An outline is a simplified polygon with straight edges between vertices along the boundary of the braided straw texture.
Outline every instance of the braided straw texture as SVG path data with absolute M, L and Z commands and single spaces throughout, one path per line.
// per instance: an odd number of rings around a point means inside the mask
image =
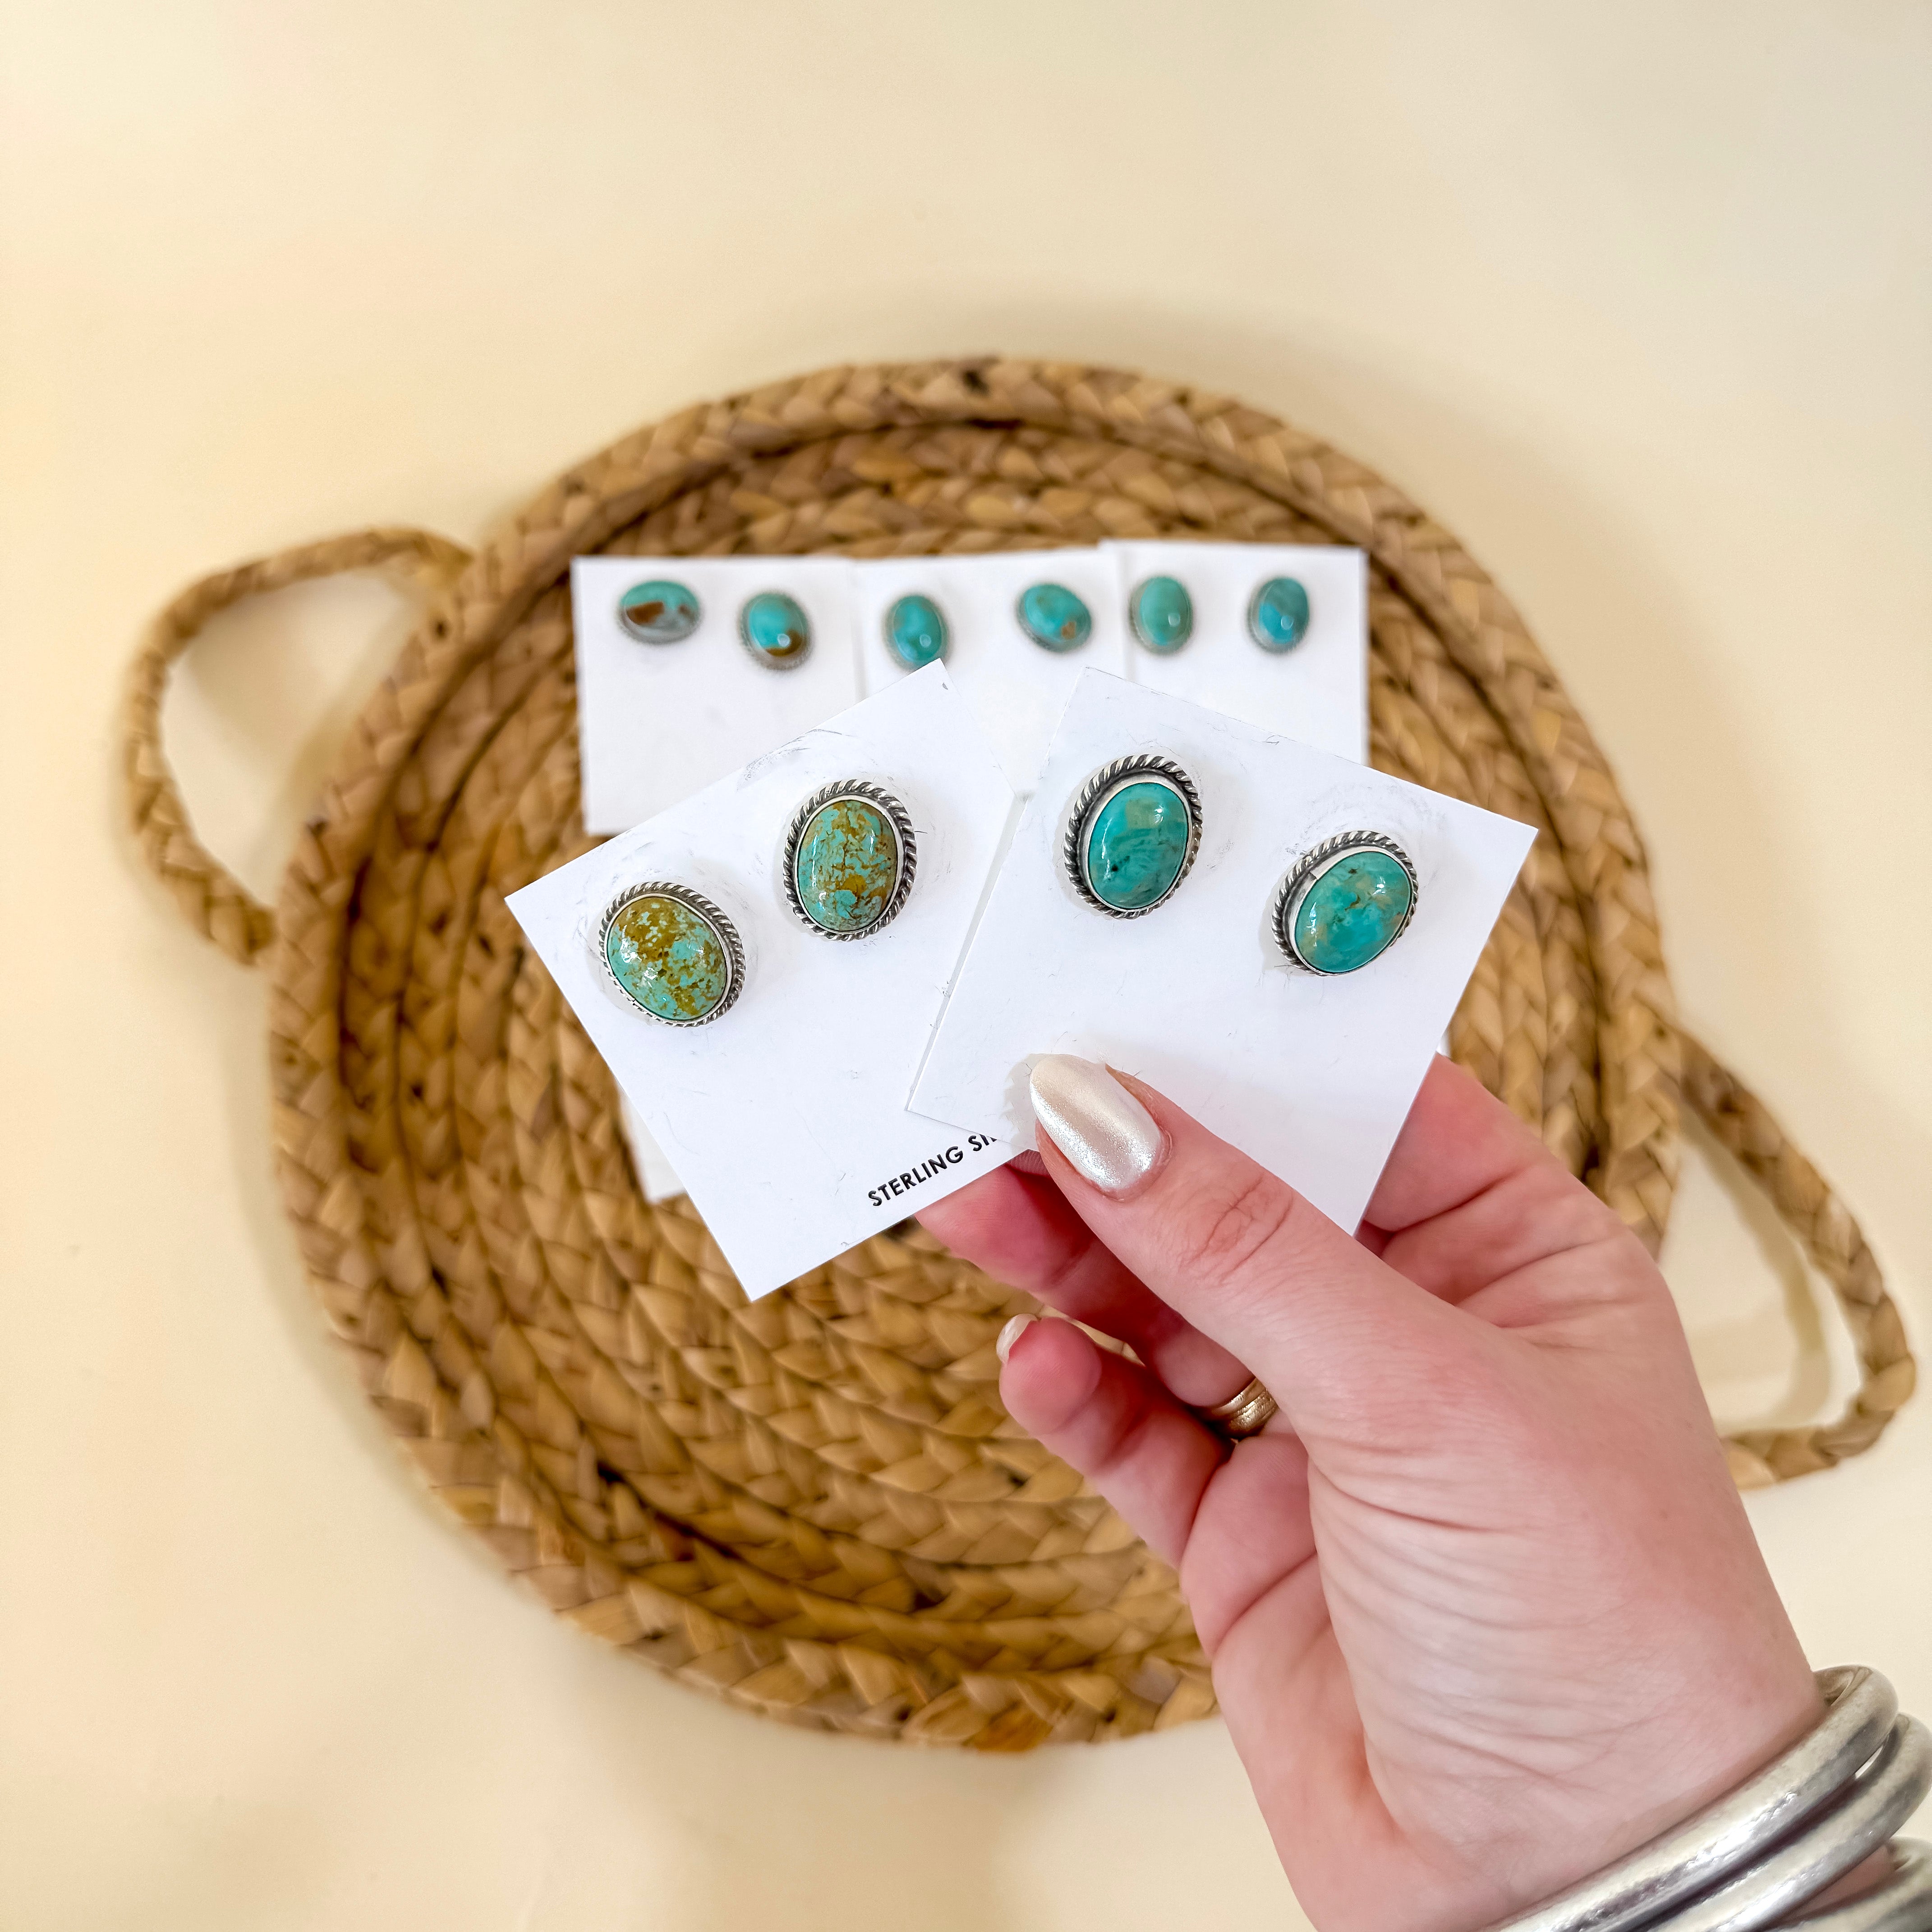
M 994 1749 L 1123 1736 L 1196 1718 L 1214 1708 L 1209 1675 L 1174 1577 L 1094 1493 L 1014 1426 L 999 1405 L 994 1336 L 1022 1300 L 907 1224 L 748 1305 L 689 1204 L 646 1204 L 618 1130 L 611 1080 L 506 911 L 506 895 L 587 848 L 580 820 L 568 567 L 573 555 L 961 552 L 1166 536 L 1361 546 L 1370 559 L 1373 755 L 1378 766 L 1534 825 L 1540 835 L 1456 1016 L 1453 1050 L 1654 1248 L 1672 1199 L 1680 1096 L 1687 1096 L 1764 1186 L 1840 1298 L 1863 1352 L 1864 1385 L 1836 1424 L 1747 1434 L 1729 1445 L 1739 1480 L 1758 1484 L 1825 1466 L 1868 1446 L 1910 1390 L 1912 1370 L 1896 1313 L 1851 1218 L 1754 1100 L 1675 1028 L 1642 846 L 1604 758 L 1513 609 L 1452 536 L 1358 463 L 1228 398 L 1102 368 L 987 359 L 826 370 L 673 416 L 570 469 L 474 558 L 422 532 L 376 531 L 245 567 L 194 587 L 164 614 L 136 664 L 126 756 L 140 846 L 196 926 L 242 960 L 272 948 L 272 1049 L 280 1178 L 310 1277 L 363 1387 L 435 1494 L 560 1615 L 680 1678 L 753 1709 L 829 1730 Z M 404 566 L 435 600 L 357 726 L 292 862 L 272 917 L 195 840 L 159 744 L 159 698 L 170 665 L 206 615 L 239 596 L 326 570 Z

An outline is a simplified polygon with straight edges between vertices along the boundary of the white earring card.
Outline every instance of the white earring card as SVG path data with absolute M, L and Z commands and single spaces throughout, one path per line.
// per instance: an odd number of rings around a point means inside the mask
M 646 1201 L 654 1205 L 685 1194 L 685 1189 L 654 1137 L 649 1132 L 620 1088 L 619 1094 L 619 1121 Z
M 1032 1060 L 1047 1052 L 1077 1054 L 1142 1078 L 1292 1185 L 1344 1228 L 1356 1227 L 1438 1042 L 1535 835 L 1530 828 L 1164 693 L 1095 673 L 1081 679 L 1001 867 L 911 1098 L 916 1112 L 1035 1144 L 1026 1082 Z M 1199 793 L 1202 832 L 1193 866 L 1169 898 L 1140 917 L 1117 919 L 1085 902 L 1062 867 L 1062 847 L 1072 807 L 1090 776 L 1116 758 L 1148 754 L 1178 762 Z M 1275 942 L 1272 915 L 1277 893 L 1299 860 L 1331 837 L 1360 831 L 1392 838 L 1412 862 L 1417 883 L 1412 920 L 1386 951 L 1358 970 L 1324 976 L 1290 964 Z
M 592 833 L 620 832 L 853 705 L 861 694 L 854 653 L 850 563 L 837 557 L 639 558 L 578 556 L 572 568 L 584 823 Z M 740 620 L 751 599 L 773 592 L 794 600 L 809 627 L 811 644 L 799 662 L 764 662 L 740 638 Z M 686 592 L 697 605 L 695 626 L 673 641 L 646 641 L 624 622 L 626 598 L 648 585 Z M 658 610 L 658 630 L 681 628 Z
M 1156 576 L 1169 578 L 1183 586 L 1192 608 L 1192 633 L 1177 650 L 1157 653 L 1135 638 L 1130 642 L 1128 676 L 1138 686 L 1191 701 L 1336 755 L 1366 763 L 1368 746 L 1366 578 L 1364 552 L 1336 547 L 1252 545 L 1183 542 L 1121 542 L 1104 545 L 1121 568 L 1123 598 L 1130 606 L 1137 588 Z M 1269 650 L 1256 640 L 1250 613 L 1262 587 L 1280 578 L 1300 586 L 1308 614 L 1304 633 L 1287 650 Z
M 934 665 L 784 744 L 511 896 L 509 908 L 751 1296 L 781 1286 L 1012 1156 L 995 1119 L 946 1127 L 906 1108 L 906 1090 L 958 964 L 1006 830 L 1013 801 L 993 754 L 941 666 Z M 810 930 L 788 904 L 782 878 L 788 834 L 801 806 L 824 786 L 855 779 L 882 788 L 902 804 L 913 830 L 916 869 L 897 915 L 861 938 L 838 941 Z M 670 881 L 702 895 L 731 922 L 743 950 L 744 980 L 736 1001 L 709 1024 L 676 1027 L 649 1019 L 616 990 L 599 962 L 599 930 L 605 910 L 626 890 L 648 881 Z
M 939 606 L 948 632 L 946 666 L 960 694 L 993 744 L 1010 786 L 1022 796 L 1030 790 L 1058 717 L 1085 669 L 1124 674 L 1127 650 L 1117 561 L 1102 548 L 1085 548 L 862 561 L 851 566 L 858 653 L 866 690 L 880 692 L 910 674 L 886 643 L 885 627 L 893 605 L 902 596 L 922 596 Z M 1056 585 L 1074 593 L 1089 614 L 1085 639 L 1056 651 L 1035 641 L 1023 629 L 1018 613 L 1021 598 L 1036 585 Z

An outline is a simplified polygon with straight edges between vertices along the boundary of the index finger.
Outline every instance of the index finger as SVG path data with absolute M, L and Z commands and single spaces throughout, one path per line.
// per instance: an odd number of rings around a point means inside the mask
M 1050 1178 L 1024 1173 L 1010 1163 L 921 1210 L 921 1223 L 946 1244 L 999 1280 L 1034 1296 L 1059 1313 L 1126 1342 L 1178 1400 L 1198 1407 L 1224 1400 L 1246 1384 L 1250 1372 L 1240 1360 L 1148 1289 L 1091 1232 Z

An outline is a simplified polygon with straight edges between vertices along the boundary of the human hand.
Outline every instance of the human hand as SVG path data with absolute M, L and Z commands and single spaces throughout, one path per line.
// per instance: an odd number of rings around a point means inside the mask
M 1435 1062 L 1354 1238 L 1154 1090 L 1088 1062 L 1050 1055 L 1034 1075 L 1041 1154 L 982 1178 L 921 1216 L 940 1240 L 1060 1312 L 1131 1345 L 1140 1362 L 1102 1350 L 1070 1322 L 1039 1322 L 1010 1336 L 1001 1393 L 1013 1417 L 1093 1483 L 1179 1573 L 1229 1726 L 1292 1886 L 1322 1932 L 1463 1932 L 1545 1898 L 1678 1821 L 1770 1760 L 1818 1720 L 1820 1698 L 1730 1480 L 1666 1286 L 1636 1238 L 1468 1075 Z M 1228 1397 L 1258 1375 L 1281 1412 L 1233 1451 L 1190 1412 Z

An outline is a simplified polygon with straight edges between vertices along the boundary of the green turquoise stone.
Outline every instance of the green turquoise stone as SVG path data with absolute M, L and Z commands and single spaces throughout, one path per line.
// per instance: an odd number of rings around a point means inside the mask
M 627 633 L 640 640 L 651 644 L 669 644 L 688 638 L 698 626 L 702 612 L 697 597 L 688 586 L 672 580 L 651 580 L 637 584 L 624 592 L 619 604 L 620 620 Z
M 1408 872 L 1391 855 L 1371 850 L 1346 854 L 1320 874 L 1304 896 L 1293 920 L 1292 947 L 1305 963 L 1323 974 L 1341 974 L 1358 970 L 1379 956 L 1401 932 L 1412 908 L 1414 890 Z
M 756 658 L 776 668 L 787 668 L 802 662 L 810 650 L 812 639 L 809 621 L 799 602 L 783 592 L 770 591 L 754 595 L 746 602 L 739 616 L 741 639 Z
M 1310 606 L 1306 590 L 1296 578 L 1280 577 L 1263 583 L 1254 593 L 1249 610 L 1249 626 L 1255 642 L 1271 652 L 1285 652 L 1292 648 L 1304 638 L 1310 624 Z
M 1144 648 L 1159 655 L 1179 650 L 1191 637 L 1194 625 L 1194 612 L 1190 596 L 1184 586 L 1174 578 L 1156 575 L 1146 579 L 1135 589 L 1130 600 L 1130 622 L 1135 636 Z
M 909 670 L 917 670 L 946 656 L 950 632 L 944 616 L 936 602 L 928 596 L 916 592 L 900 596 L 889 607 L 885 621 L 886 641 L 898 660 Z
M 1112 794 L 1090 815 L 1086 830 L 1084 862 L 1086 880 L 1096 897 L 1109 907 L 1124 912 L 1145 909 L 1161 900 L 1174 886 L 1186 860 L 1192 830 L 1187 803 L 1175 788 L 1156 778 L 1131 782 Z
M 799 838 L 794 866 L 794 880 L 800 904 L 812 922 L 826 932 L 842 935 L 862 933 L 878 922 L 893 894 L 902 861 L 898 836 L 890 818 L 880 808 L 860 797 L 844 797 L 832 800 L 813 814 Z
M 1055 653 L 1073 650 L 1086 644 L 1092 632 L 1091 614 L 1084 601 L 1067 587 L 1049 581 L 1030 586 L 1018 599 L 1018 616 L 1022 629 L 1034 642 Z
M 664 1021 L 689 1022 L 700 1020 L 718 1009 L 730 990 L 730 968 L 720 934 L 695 910 L 668 896 L 651 895 L 632 900 L 612 919 L 605 939 L 606 959 L 619 985 L 645 1010 Z

